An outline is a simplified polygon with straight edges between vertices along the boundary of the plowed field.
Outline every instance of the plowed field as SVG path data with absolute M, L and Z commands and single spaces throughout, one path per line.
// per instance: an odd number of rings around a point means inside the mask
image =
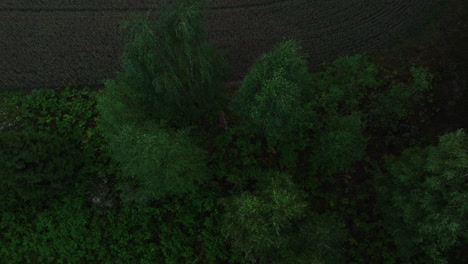
M 233 72 L 228 81 L 241 80 L 248 69 L 261 54 L 269 51 L 286 36 L 301 39 L 304 50 L 309 55 L 309 65 L 312 70 L 318 69 L 321 62 L 332 60 L 339 56 L 365 52 L 370 53 L 386 47 L 403 36 L 405 32 L 428 13 L 438 0 L 286 0 L 282 1 L 266 0 L 213 0 L 211 9 L 203 11 L 208 32 L 208 39 L 225 54 L 226 59 L 233 67 Z M 130 12 L 135 10 L 143 12 L 160 4 L 174 1 L 159 1 L 141 0 L 137 1 L 69 0 L 32 1 L 6 0 L 0 2 L 0 88 L 33 88 L 62 86 L 75 80 L 78 85 L 99 86 L 102 79 L 112 78 L 116 71 L 121 71 L 119 58 L 124 45 L 119 39 L 118 28 L 121 21 L 129 18 Z

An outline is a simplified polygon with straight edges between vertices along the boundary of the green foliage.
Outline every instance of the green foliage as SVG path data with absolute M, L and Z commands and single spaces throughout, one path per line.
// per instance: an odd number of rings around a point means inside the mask
M 137 126 L 123 125 L 120 129 L 120 133 L 108 136 L 108 150 L 112 158 L 120 164 L 120 168 L 122 172 L 120 176 L 120 188 L 130 185 L 136 185 L 139 189 L 129 194 L 123 193 L 124 196 L 132 195 L 130 196 L 146 197 L 146 199 L 158 199 L 172 195 L 178 195 L 196 190 L 197 184 L 202 182 L 208 178 L 209 174 L 206 167 L 206 161 L 205 152 L 191 142 L 188 129 L 173 131 L 162 127 L 153 123 L 147 122 L 143 125 Z M 132 199 L 128 196 L 126 199 Z
M 365 100 L 365 91 L 374 87 L 378 84 L 373 77 L 375 71 L 374 67 L 367 62 L 366 57 L 358 56 L 342 58 L 334 62 L 335 68 L 329 67 L 325 72 L 318 74 L 313 74 L 311 90 L 317 96 L 302 106 L 300 128 L 295 134 L 295 138 L 279 147 L 281 155 L 280 165 L 285 168 L 294 168 L 298 162 L 299 156 L 303 156 L 305 160 L 308 160 L 309 172 L 315 175 L 329 176 L 335 173 L 348 171 L 351 165 L 361 160 L 364 156 L 367 145 L 367 136 L 365 132 L 366 125 L 362 107 Z
M 67 193 L 73 192 L 80 180 L 78 176 L 78 172 L 85 162 L 80 152 L 73 143 L 67 138 L 42 132 L 37 132 L 29 129 L 22 131 L 0 131 L 0 177 L 2 184 L 0 192 L 9 198 L 3 201 L 12 206 L 17 206 L 27 201 L 31 203 L 41 203 L 53 198 L 62 196 Z
M 226 211 L 222 227 L 223 233 L 230 241 L 236 251 L 241 252 L 249 259 L 259 258 L 262 263 L 305 263 L 314 259 L 318 261 L 328 261 L 330 256 L 337 255 L 338 248 L 343 239 L 342 227 L 335 218 L 308 212 L 304 194 L 299 191 L 292 182 L 289 175 L 275 171 L 263 172 L 256 169 L 245 173 L 260 174 L 254 177 L 260 179 L 255 193 L 244 193 L 224 201 Z
M 96 108 L 99 113 L 99 117 L 98 128 L 101 134 L 105 136 L 109 136 L 117 134 L 120 132 L 120 126 L 142 123 L 146 118 L 145 113 L 143 113 L 144 106 L 138 107 L 138 102 L 143 98 L 136 98 L 134 93 L 131 93 L 123 88 L 117 88 L 115 81 L 109 80 L 106 84 L 106 88 L 99 92 L 96 97 L 97 103 Z
M 255 121 L 257 126 L 264 129 L 260 132 L 273 142 L 281 139 L 281 138 L 286 136 L 284 129 L 285 127 L 290 129 L 295 125 L 296 125 L 301 115 L 299 102 L 300 98 L 300 91 L 297 86 L 287 81 L 284 77 L 284 69 L 279 69 L 273 78 L 264 82 L 262 90 L 255 96 L 256 103 L 252 108 L 250 114 L 250 119 Z
M 55 200 L 48 209 L 33 207 L 3 211 L 0 221 L 0 262 L 5 263 L 151 263 L 237 263 L 238 256 L 229 250 L 220 235 L 218 206 L 216 200 L 219 192 L 207 184 L 202 192 L 188 194 L 181 199 L 171 198 L 157 203 L 150 207 L 125 206 L 107 209 L 88 207 L 83 199 L 78 196 Z
M 154 235 L 153 217 L 158 214 L 158 210 L 149 208 L 139 209 L 125 207 L 118 211 L 114 210 L 100 211 L 85 207 L 82 199 L 69 197 L 60 201 L 56 201 L 50 209 L 37 211 L 29 207 L 33 212 L 21 211 L 14 213 L 8 212 L 2 219 L 0 227 L 3 231 L 0 237 L 2 260 L 6 263 L 152 263 L 162 263 L 161 252 L 152 240 Z
M 395 130 L 399 122 L 406 121 L 417 114 L 417 110 L 428 100 L 425 100 L 427 94 L 432 88 L 432 82 L 433 76 L 424 68 L 411 67 L 412 80 L 410 80 L 408 84 L 399 83 L 393 84 L 383 91 L 371 95 L 367 113 L 369 122 L 368 123 L 369 128 L 376 130 Z
M 220 219 L 219 206 L 216 201 L 220 194 L 220 192 L 217 187 L 211 184 L 203 185 L 201 192 L 189 193 L 183 197 L 165 200 L 158 204 L 164 211 L 163 218 L 165 223 L 158 227 L 158 234 L 166 263 L 237 263 L 238 254 L 231 252 L 222 239 L 220 232 Z
M 282 43 L 279 47 L 269 54 L 264 54 L 250 69 L 232 103 L 232 108 L 242 119 L 243 124 L 252 132 L 266 137 L 270 145 L 272 145 L 282 138 L 289 136 L 288 134 L 296 128 L 301 116 L 301 106 L 304 101 L 305 87 L 309 85 L 309 77 L 306 62 L 298 56 L 298 46 L 295 41 L 290 40 Z
M 398 159 L 392 158 L 387 161 L 388 173 L 377 174 L 377 184 L 381 208 L 384 212 L 386 223 L 392 234 L 399 251 L 399 256 L 406 260 L 412 257 L 429 257 L 422 263 L 446 263 L 444 254 L 450 249 L 457 245 L 458 239 L 462 236 L 466 237 L 467 224 L 466 220 L 468 209 L 468 197 L 466 192 L 468 165 L 468 135 L 462 130 L 457 131 L 440 137 L 439 145 L 428 147 L 424 149 L 416 148 L 406 149 Z
M 47 184 L 68 186 L 73 183 L 75 192 L 97 176 L 97 171 L 108 162 L 108 158 L 102 151 L 103 138 L 96 130 L 97 112 L 95 108 L 95 92 L 86 87 L 81 89 L 68 87 L 61 89 L 36 89 L 29 95 L 14 94 L 2 98 L 4 103 L 1 112 L 5 113 L 5 118 L 2 122 L 12 124 L 5 127 L 4 131 L 18 131 L 18 133 L 11 133 L 3 135 L 5 142 L 19 140 L 23 142 L 8 151 L 11 164 L 26 163 L 27 170 L 31 171 L 31 168 L 37 168 L 28 181 L 35 181 L 42 182 L 44 186 L 36 188 L 39 190 L 45 188 Z M 25 156 L 23 161 L 14 155 Z M 52 189 L 50 189 L 47 194 L 52 196 Z M 80 174 L 80 180 L 73 178 Z M 68 180 L 59 184 L 62 178 Z M 11 175 L 17 175 L 19 171 Z M 20 173 L 25 174 L 24 170 Z
M 128 29 L 127 42 L 122 59 L 123 66 L 126 72 L 117 74 L 118 81 L 110 80 L 104 81 L 106 88 L 97 95 L 97 108 L 101 117 L 98 128 L 108 143 L 108 150 L 114 161 L 119 163 L 121 169 L 119 187 L 125 200 L 139 200 L 158 199 L 172 195 L 178 195 L 195 191 L 198 184 L 207 179 L 209 174 L 206 165 L 204 151 L 196 146 L 191 136 L 189 127 L 219 108 L 224 99 L 218 88 L 217 83 L 224 74 L 225 66 L 213 47 L 205 43 L 205 33 L 199 8 L 203 7 L 202 2 L 179 1 L 176 5 L 160 7 L 158 23 L 150 24 L 148 12 L 147 17 L 137 17 L 133 20 L 124 24 L 123 30 Z
M 316 102 L 316 106 L 320 108 L 321 112 L 331 114 L 348 115 L 355 111 L 360 111 L 360 108 L 367 94 L 375 89 L 383 83 L 380 81 L 376 80 L 377 70 L 376 66 L 369 62 L 368 57 L 360 54 L 353 56 L 341 57 L 335 60 L 332 65 L 327 67 L 325 71 L 312 74 L 312 85 L 311 89 L 315 97 L 312 101 Z
M 227 168 L 234 168 L 243 169 L 255 166 L 261 166 L 259 158 L 266 148 L 264 142 L 256 136 L 245 131 L 239 128 L 233 128 L 235 129 L 230 129 L 217 136 L 215 139 L 216 151 L 209 157 L 216 163 Z
M 146 18 L 139 17 L 125 24 L 123 29 L 129 29 L 126 39 L 128 43 L 124 50 L 122 62 L 126 72 L 117 75 L 119 83 L 113 80 L 105 80 L 106 87 L 98 96 L 97 108 L 101 115 L 99 130 L 107 140 L 109 152 L 114 160 L 120 164 L 122 170 L 120 187 L 127 200 L 159 199 L 166 196 L 177 195 L 196 190 L 196 184 L 206 180 L 208 176 L 205 163 L 205 153 L 192 142 L 186 127 L 200 120 L 206 114 L 215 110 L 223 99 L 216 82 L 222 77 L 224 66 L 213 48 L 204 42 L 205 34 L 199 9 L 200 3 L 181 2 L 171 7 L 164 7 L 160 9 L 158 22 L 152 26 L 149 21 L 149 12 Z M 182 129 L 177 131 L 172 131 L 171 127 Z M 138 190 L 132 191 L 135 186 Z
M 149 11 L 146 17 L 135 16 L 132 20 L 124 23 L 121 31 L 128 31 L 123 39 L 127 42 L 121 59 L 125 72 L 117 74 L 118 84 L 109 80 L 104 81 L 108 89 L 124 90 L 127 96 L 122 98 L 122 103 L 128 107 L 135 107 L 142 111 L 146 118 L 157 120 L 163 119 L 169 122 L 172 126 L 181 127 L 193 124 L 208 114 L 212 114 L 224 104 L 226 99 L 219 88 L 219 82 L 229 72 L 229 67 L 220 54 L 215 50 L 213 45 L 205 42 L 206 34 L 200 9 L 204 7 L 204 3 L 200 1 L 180 1 L 172 6 L 160 6 L 158 13 L 159 17 L 157 23 L 151 24 L 149 20 Z
M 379 72 L 376 65 L 370 62 L 367 56 L 359 55 L 338 58 L 323 72 L 312 74 L 312 93 L 317 96 L 312 101 L 320 114 L 331 114 L 348 115 L 355 111 L 363 112 L 363 120 L 372 133 L 378 131 L 395 130 L 399 122 L 407 121 L 410 117 L 414 117 L 418 110 L 426 101 L 425 99 L 432 88 L 432 76 L 427 69 L 420 67 L 410 67 L 412 78 L 408 83 L 395 83 L 389 84 L 384 80 L 377 80 Z
M 21 122 L 24 126 L 40 131 L 66 136 L 71 138 L 80 139 L 85 135 L 87 130 L 91 127 L 93 122 L 97 115 L 94 109 L 94 93 L 87 87 L 80 89 L 74 89 L 67 86 L 64 90 L 42 89 L 34 89 L 31 94 L 26 96 L 15 96 L 10 98 L 11 102 L 17 106 L 20 111 L 16 117 L 17 121 Z
M 432 88 L 432 76 L 427 69 L 412 67 L 411 71 L 412 79 L 404 83 L 398 83 L 394 81 L 390 84 L 384 79 L 378 80 L 379 74 L 378 68 L 368 60 L 368 56 L 358 55 L 348 57 L 343 57 L 336 60 L 326 71 L 312 74 L 311 92 L 317 96 L 304 105 L 303 116 L 304 116 L 300 135 L 312 135 L 312 140 L 302 137 L 296 137 L 318 155 L 310 158 L 312 164 L 316 163 L 320 167 L 329 167 L 330 171 L 317 170 L 317 166 L 311 170 L 317 173 L 331 174 L 335 172 L 345 171 L 347 166 L 363 157 L 366 146 L 365 141 L 370 140 L 373 147 L 384 145 L 394 142 L 396 136 L 400 136 L 398 128 L 403 124 L 417 128 L 412 124 L 420 122 L 419 118 L 428 96 Z M 348 118 L 347 124 L 332 124 L 345 116 L 356 116 L 352 118 Z M 339 151 L 344 159 L 350 158 L 348 162 L 335 157 Z M 343 145 L 347 144 L 349 152 L 339 150 Z M 326 160 L 335 159 L 332 163 L 323 162 L 321 156 Z M 343 129 L 348 133 L 339 135 Z M 347 143 L 339 143 L 346 138 Z M 325 143 L 334 144 L 335 148 Z
M 347 172 L 354 163 L 361 161 L 364 157 L 367 144 L 367 139 L 363 132 L 364 126 L 358 113 L 354 113 L 347 116 L 331 116 L 328 121 L 327 129 L 317 136 L 318 140 L 314 145 L 314 153 L 309 160 L 311 167 L 311 171 L 312 175 L 321 175 L 330 176 L 335 173 L 340 172 Z
M 280 164 L 282 168 L 295 168 L 300 158 L 309 161 L 309 169 L 312 174 L 331 175 L 335 173 L 347 171 L 353 163 L 361 160 L 364 155 L 367 144 L 367 138 L 364 134 L 366 115 L 362 114 L 368 91 L 377 88 L 381 83 L 376 80 L 377 68 L 369 62 L 368 58 L 362 55 L 339 58 L 324 72 L 310 74 L 309 84 L 304 86 L 302 97 L 309 99 L 297 107 L 289 116 L 300 127 L 293 132 L 289 131 L 288 140 L 277 147 L 281 155 Z M 289 137 L 294 132 L 294 138 Z M 292 128 L 290 124 L 287 128 Z M 283 116 L 287 119 L 287 115 Z
M 345 263 L 343 255 L 348 263 L 443 263 L 446 255 L 466 242 L 467 212 L 466 180 L 468 171 L 468 137 L 461 130 L 443 137 L 437 147 L 407 149 L 399 159 L 390 158 L 386 164 L 387 172 L 376 172 L 376 190 L 382 216 L 376 213 L 374 187 L 367 180 L 366 167 L 353 174 L 352 166 L 365 157 L 368 138 L 380 137 L 383 131 L 394 131 L 399 124 L 414 118 L 431 87 L 432 75 L 424 68 L 411 68 L 412 81 L 400 83 L 377 80 L 378 69 L 363 55 L 339 58 L 323 72 L 309 74 L 304 60 L 299 56 L 296 41 L 285 41 L 274 51 L 261 57 L 250 70 L 232 104 L 233 111 L 241 118 L 241 125 L 223 131 L 195 129 L 197 124 L 204 123 L 228 103 L 218 84 L 229 68 L 217 51 L 207 43 L 200 8 L 205 7 L 204 2 L 185 0 L 171 7 L 160 7 L 158 23 L 150 23 L 148 14 L 124 23 L 126 46 L 121 60 L 125 73 L 117 73 L 116 80 L 104 80 L 106 88 L 96 94 L 87 88 L 80 90 L 36 90 L 29 96 L 11 97 L 0 102 L 0 177 L 4 199 L 0 224 L 0 263 L 237 263 Z M 86 207 L 82 183 L 96 184 L 97 180 L 97 176 L 113 188 L 111 196 L 120 194 L 121 203 L 112 208 L 98 208 L 89 202 Z M 346 222 L 350 235 L 347 240 L 345 227 L 342 220 Z M 279 167 L 289 172 L 274 171 Z M 381 255 L 370 260 L 366 256 Z
M 440 138 L 440 142 L 438 146 L 429 148 L 427 169 L 432 173 L 440 175 L 441 176 L 432 178 L 431 179 L 430 183 L 432 188 L 440 188 L 444 183 L 449 183 L 453 186 L 466 182 L 468 163 L 468 136 L 463 128 L 452 133 L 444 135 Z M 466 210 L 467 204 L 460 204 L 460 210 Z
M 292 263 L 344 263 L 343 258 L 344 251 L 343 244 L 346 238 L 346 230 L 341 217 L 334 213 L 328 213 L 320 214 L 313 212 L 308 212 L 307 215 L 295 223 L 295 227 L 291 233 L 290 242 L 287 248 L 280 250 L 281 259 L 271 263 L 279 263 L 283 264 Z
M 15 104 L 11 99 L 16 93 L 10 94 L 12 93 L 2 93 L 0 97 L 0 131 L 13 130 L 18 130 L 22 128 L 22 123 L 15 119 L 21 113 L 18 105 Z

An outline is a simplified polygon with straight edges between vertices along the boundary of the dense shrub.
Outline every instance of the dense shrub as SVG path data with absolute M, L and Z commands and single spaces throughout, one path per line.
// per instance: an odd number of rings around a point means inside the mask
M 18 107 L 19 112 L 15 118 L 24 126 L 36 130 L 68 137 L 80 141 L 86 136 L 86 132 L 93 126 L 97 114 L 94 108 L 95 103 L 94 99 L 95 93 L 87 87 L 80 89 L 67 87 L 59 90 L 47 89 L 34 89 L 30 95 L 22 96 L 14 96 L 8 99 L 12 103 Z
M 386 225 L 393 237 L 398 249 L 397 256 L 407 261 L 418 257 L 422 263 L 445 263 L 446 258 L 444 254 L 450 249 L 456 246 L 462 236 L 466 239 L 468 204 L 467 189 L 468 157 L 468 137 L 464 130 L 457 131 L 440 137 L 439 145 L 425 148 L 414 148 L 406 149 L 399 158 L 392 157 L 387 160 L 386 165 L 387 171 L 376 174 L 380 210 L 384 213 Z
M 153 263 L 240 263 L 238 254 L 231 252 L 220 235 L 218 206 L 215 201 L 220 194 L 208 185 L 199 193 L 193 193 L 177 198 L 171 198 L 159 202 L 150 207 L 123 206 L 119 208 L 109 208 L 89 207 L 84 199 L 79 196 L 72 196 L 54 200 L 49 208 L 32 208 L 3 211 L 0 221 L 0 263 Z
M 81 181 L 79 172 L 85 161 L 74 143 L 67 138 L 42 132 L 37 132 L 29 129 L 21 131 L 0 131 L 0 176 L 2 183 L 0 192 L 8 198 L 3 201 L 12 206 L 17 206 L 27 202 L 32 204 L 41 203 L 53 198 L 62 196 L 68 193 L 74 193 L 78 185 Z
M 59 89 L 34 89 L 31 94 L 13 94 L 2 98 L 4 102 L 2 110 L 5 114 L 5 122 L 13 124 L 3 129 L 5 131 L 21 131 L 21 133 L 5 135 L 24 137 L 42 134 L 33 138 L 41 137 L 35 141 L 34 145 L 47 144 L 46 148 L 56 148 L 52 151 L 48 151 L 47 158 L 42 157 L 46 154 L 41 154 L 31 151 L 28 163 L 33 164 L 42 164 L 36 166 L 54 166 L 58 159 L 70 164 L 60 166 L 75 168 L 67 177 L 78 177 L 86 180 L 79 186 L 75 186 L 74 191 L 85 191 L 84 188 L 104 172 L 106 164 L 109 163 L 109 158 L 102 150 L 103 138 L 97 131 L 95 127 L 98 116 L 95 106 L 95 97 L 96 93 L 87 87 L 81 88 L 67 86 Z M 17 148 L 31 148 L 39 150 L 43 146 L 23 146 L 17 144 Z M 78 172 L 75 163 L 80 163 Z M 22 144 L 29 144 L 27 138 Z M 67 156 L 76 156 L 71 159 Z M 80 154 L 69 154 L 78 152 Z M 48 163 L 43 164 L 47 159 Z M 14 151 L 9 153 L 18 153 Z M 60 155 L 56 157 L 52 155 Z
M 18 105 L 15 104 L 11 99 L 14 95 L 18 95 L 18 93 L 10 93 L 2 92 L 0 96 L 0 131 L 13 130 L 19 130 L 24 126 L 16 118 L 21 112 Z
M 163 263 L 161 252 L 154 241 L 155 228 L 152 220 L 158 211 L 150 208 L 140 209 L 125 207 L 120 210 L 111 210 L 101 211 L 85 207 L 85 201 L 78 197 L 68 197 L 54 202 L 51 208 L 35 211 L 31 208 L 32 212 L 19 211 L 15 213 L 7 212 L 2 218 L 0 227 L 3 231 L 0 236 L 1 250 L 1 259 L 6 263 L 128 263 Z

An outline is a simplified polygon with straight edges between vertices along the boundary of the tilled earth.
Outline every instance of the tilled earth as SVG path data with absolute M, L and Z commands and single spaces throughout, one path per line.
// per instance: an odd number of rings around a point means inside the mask
M 275 1 L 271 0 L 239 0 L 235 1 L 213 0 L 211 9 L 202 12 L 205 18 L 209 40 L 223 53 L 226 59 L 233 66 L 233 73 L 227 80 L 238 80 L 243 78 L 250 67 L 261 54 L 271 51 L 284 37 L 301 39 L 304 52 L 308 53 L 308 62 L 311 69 L 320 68 L 320 62 L 332 60 L 339 56 L 350 55 L 363 52 L 371 53 L 384 47 L 398 39 L 433 7 L 437 0 L 330 0 L 326 1 L 298 0 Z M 171 3 L 175 1 L 160 1 L 140 0 L 136 1 L 68 0 L 39 1 L 15 0 L 7 0 L 0 3 L 0 82 L 1 88 L 27 88 L 60 87 L 75 81 L 79 85 L 102 85 L 101 80 L 113 77 L 117 71 L 122 71 L 119 60 L 124 44 L 119 37 L 119 26 L 122 21 L 129 19 L 131 11 L 147 11 L 155 3 Z M 151 18 L 156 19 L 155 11 Z

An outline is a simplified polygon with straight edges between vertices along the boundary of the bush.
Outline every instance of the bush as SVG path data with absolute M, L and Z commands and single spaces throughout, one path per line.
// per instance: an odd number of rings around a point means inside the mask
M 79 197 L 67 197 L 58 201 L 54 201 L 52 207 L 46 210 L 27 212 L 6 213 L 2 219 L 0 227 L 3 231 L 1 236 L 0 259 L 7 263 L 122 263 L 163 263 L 162 254 L 158 247 L 150 240 L 154 239 L 155 228 L 152 220 L 158 211 L 154 209 L 140 209 L 125 207 L 118 211 L 114 210 L 99 211 L 85 207 L 85 202 Z
M 103 165 L 109 161 L 102 151 L 103 138 L 97 131 L 95 126 L 98 118 L 98 114 L 95 108 L 96 100 L 96 93 L 87 87 L 81 89 L 68 87 L 61 89 L 34 89 L 31 94 L 13 95 L 3 98 L 5 103 L 3 111 L 8 118 L 5 122 L 7 121 L 13 125 L 4 129 L 4 131 L 23 131 L 22 137 L 31 134 L 43 133 L 45 135 L 50 135 L 48 140 L 41 139 L 40 142 L 51 144 L 56 138 L 60 138 L 62 143 L 54 153 L 62 153 L 56 155 L 64 155 L 61 149 L 68 148 L 68 151 L 79 151 L 79 158 L 74 160 L 81 162 L 78 171 L 72 172 L 89 183 L 97 178 L 98 172 Z M 39 154 L 37 164 L 39 164 L 44 161 Z M 64 157 L 51 157 L 48 159 L 68 159 Z M 85 183 L 79 187 L 85 187 Z M 78 190 L 78 186 L 73 189 Z
M 412 148 L 404 150 L 399 158 L 391 157 L 386 163 L 387 173 L 376 173 L 379 204 L 384 214 L 387 227 L 392 234 L 395 242 L 398 247 L 398 256 L 403 259 L 408 260 L 419 256 L 421 263 L 446 263 L 444 253 L 456 246 L 461 237 L 467 238 L 467 227 L 468 198 L 466 194 L 468 165 L 468 137 L 464 130 L 460 130 L 442 136 L 438 145 L 425 148 Z
M 76 139 L 78 141 L 82 140 L 86 135 L 87 130 L 93 126 L 97 114 L 94 108 L 94 93 L 87 86 L 82 89 L 76 89 L 68 87 L 62 90 L 44 89 L 34 89 L 30 95 L 16 96 L 10 98 L 11 102 L 19 108 L 19 112 L 15 119 L 22 123 L 24 127 L 36 130 Z
M 219 215 L 216 200 L 220 194 L 208 185 L 201 192 L 188 194 L 181 199 L 172 197 L 154 204 L 150 207 L 124 205 L 117 208 L 90 207 L 88 202 L 80 196 L 72 196 L 54 200 L 48 208 L 15 208 L 8 211 L 3 211 L 0 220 L 0 263 L 110 263 L 235 263 L 239 256 L 231 252 L 219 234 Z
M 0 176 L 2 183 L 1 192 L 11 199 L 6 200 L 12 206 L 18 206 L 25 202 L 33 204 L 46 202 L 46 201 L 56 197 L 60 197 L 70 192 L 74 193 L 77 186 L 81 181 L 79 172 L 85 161 L 76 146 L 69 139 L 62 137 L 45 133 L 28 130 L 22 131 L 8 131 L 0 132 L 0 172 Z
M 13 130 L 19 130 L 23 128 L 22 122 L 20 122 L 16 119 L 18 115 L 20 115 L 21 111 L 18 106 L 10 99 L 17 93 L 13 93 L 13 95 L 6 93 L 2 93 L 0 97 L 0 131 Z

